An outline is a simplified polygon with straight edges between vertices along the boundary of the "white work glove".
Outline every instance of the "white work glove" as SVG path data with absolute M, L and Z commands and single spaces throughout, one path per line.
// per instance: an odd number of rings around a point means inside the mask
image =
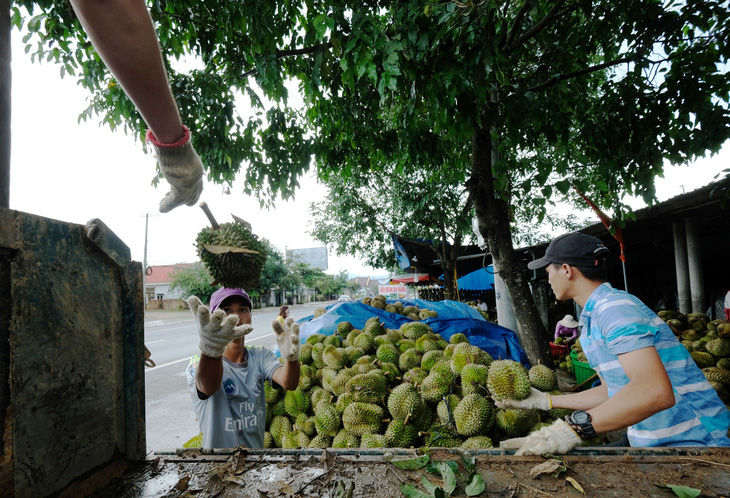
M 171 189 L 162 200 L 159 207 L 160 212 L 165 213 L 183 204 L 191 206 L 196 203 L 203 189 L 203 165 L 190 140 L 190 130 L 183 124 L 184 137 L 173 144 L 165 144 L 158 142 L 151 130 L 147 131 L 146 139 L 152 146 L 160 168 Z
M 272 327 L 276 334 L 276 340 L 281 356 L 287 361 L 297 361 L 299 358 L 300 345 L 299 330 L 299 326 L 292 317 L 288 317 L 283 325 L 276 319 L 272 321 Z
M 213 358 L 218 358 L 222 356 L 228 344 L 233 340 L 242 337 L 251 332 L 254 328 L 249 324 L 237 325 L 239 318 L 235 315 L 226 316 L 224 310 L 218 309 L 211 315 L 208 307 L 202 304 L 199 298 L 192 296 L 186 300 L 195 318 L 200 339 L 199 347 L 201 352 L 207 356 Z
M 503 409 L 516 409 L 529 410 L 534 409 L 546 411 L 551 409 L 552 407 L 549 394 L 543 392 L 531 387 L 530 395 L 526 399 L 520 400 L 513 400 L 509 399 L 499 400 L 494 400 L 496 406 Z
M 500 443 L 500 447 L 506 449 L 513 449 L 519 446 L 519 450 L 514 455 L 536 455 L 563 454 L 568 452 L 582 442 L 581 438 L 577 434 L 564 420 L 558 419 L 554 423 L 535 432 L 526 437 L 522 438 L 509 439 Z

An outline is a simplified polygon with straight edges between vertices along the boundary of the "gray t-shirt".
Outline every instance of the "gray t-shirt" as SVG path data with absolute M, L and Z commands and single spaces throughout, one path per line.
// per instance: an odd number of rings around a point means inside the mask
M 187 370 L 188 384 L 195 411 L 203 437 L 202 447 L 206 449 L 217 448 L 231 448 L 241 445 L 251 448 L 262 448 L 265 429 L 265 413 L 264 380 L 271 380 L 274 371 L 283 366 L 272 352 L 262 347 L 247 347 L 247 364 L 234 363 L 223 357 L 223 372 L 221 388 L 205 400 L 199 398 L 196 383 L 196 370 L 200 361 L 200 354 L 191 358 Z

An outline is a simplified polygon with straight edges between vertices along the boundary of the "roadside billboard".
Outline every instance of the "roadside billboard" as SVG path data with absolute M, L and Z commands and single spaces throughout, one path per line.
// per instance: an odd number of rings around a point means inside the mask
M 380 294 L 384 295 L 388 299 L 402 299 L 406 298 L 406 294 L 407 288 L 405 285 L 380 285 L 378 288 Z

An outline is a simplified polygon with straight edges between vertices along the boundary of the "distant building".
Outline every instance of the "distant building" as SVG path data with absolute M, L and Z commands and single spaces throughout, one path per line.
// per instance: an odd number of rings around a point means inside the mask
M 328 268 L 328 255 L 326 247 L 317 247 L 315 248 L 291 249 L 286 249 L 286 258 L 307 264 L 312 268 L 317 268 L 326 271 Z
M 147 271 L 146 280 L 146 301 L 156 300 L 177 299 L 181 297 L 182 292 L 179 288 L 172 292 L 170 290 L 170 286 L 175 272 L 181 270 L 190 268 L 194 263 L 177 264 L 154 266 L 149 266 Z

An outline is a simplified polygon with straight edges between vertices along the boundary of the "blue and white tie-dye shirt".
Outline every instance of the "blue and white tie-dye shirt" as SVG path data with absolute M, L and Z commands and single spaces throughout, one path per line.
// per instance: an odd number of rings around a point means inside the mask
M 673 387 L 676 402 L 674 406 L 658 413 L 628 428 L 627 433 L 631 446 L 641 447 L 662 446 L 730 446 L 727 434 L 730 423 L 730 413 L 684 347 L 665 323 L 635 296 L 613 288 L 605 282 L 591 294 L 580 317 L 582 327 L 580 342 L 591 367 L 600 374 L 607 387 L 609 397 L 613 396 L 629 382 L 618 359 L 618 355 L 647 347 L 656 347 Z

